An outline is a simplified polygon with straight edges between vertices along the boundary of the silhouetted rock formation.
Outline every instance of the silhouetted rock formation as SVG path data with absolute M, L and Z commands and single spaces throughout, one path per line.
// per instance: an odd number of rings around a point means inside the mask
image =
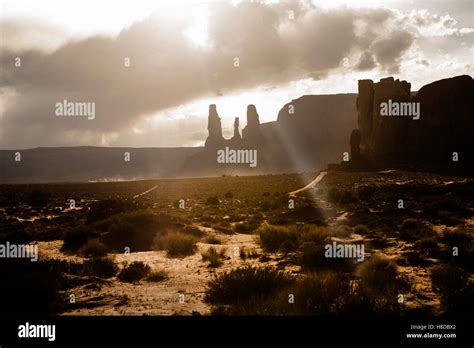
M 230 147 L 236 149 L 241 148 L 243 147 L 243 143 L 242 138 L 239 131 L 239 117 L 235 117 L 234 124 L 234 134 L 232 138 L 230 139 L 229 144 Z
M 249 148 L 259 148 L 263 146 L 264 140 L 261 133 L 259 116 L 256 109 L 255 105 L 251 104 L 247 106 L 247 123 L 246 127 L 242 130 L 242 138 L 246 147 Z
M 258 153 L 258 164 L 256 168 L 251 168 L 247 165 L 224 165 L 216 163 L 216 148 L 210 145 L 218 143 L 209 139 L 222 139 L 218 136 L 211 137 L 211 131 L 204 151 L 190 157 L 183 168 L 183 175 L 259 174 L 266 173 L 299 172 L 320 170 L 325 167 L 328 163 L 340 160 L 343 153 L 349 151 L 347 139 L 352 129 L 356 128 L 356 94 L 331 95 L 303 96 L 288 103 L 279 111 L 277 121 L 261 123 L 255 105 L 247 105 L 247 126 L 243 129 L 241 139 L 238 130 L 238 118 L 234 123 L 234 136 L 229 140 L 224 139 L 221 148 L 228 147 L 232 149 L 255 149 Z M 215 117 L 210 117 L 209 122 L 214 122 Z M 215 107 L 211 108 L 214 115 Z
M 351 151 L 351 159 L 356 160 L 360 159 L 360 152 L 361 136 L 361 132 L 358 130 L 353 130 L 351 133 L 350 141 Z
M 359 94 L 357 99 L 358 123 L 361 136 L 361 145 L 362 155 L 374 161 L 379 166 L 404 166 L 422 169 L 442 169 L 454 166 L 465 168 L 473 168 L 474 134 L 474 81 L 469 75 L 463 75 L 456 77 L 440 80 L 424 86 L 415 94 L 410 91 L 410 83 L 389 78 L 382 79 L 379 83 L 374 83 L 370 80 L 359 80 Z M 419 109 L 419 118 L 403 116 L 393 116 L 387 117 L 381 115 L 381 104 L 389 102 L 418 103 Z M 459 160 L 454 160 L 456 152 Z
M 212 103 L 209 107 L 208 124 L 208 129 L 209 135 L 205 143 L 205 147 L 215 149 L 221 147 L 224 143 L 224 139 L 222 133 L 222 129 L 221 120 L 217 112 L 216 105 Z
M 386 102 L 390 99 L 394 102 L 411 102 L 410 84 L 405 81 L 395 80 L 391 77 L 382 79 L 370 87 L 371 84 L 366 81 L 359 85 L 359 96 L 358 100 L 359 114 L 358 120 L 359 124 L 359 128 L 365 136 L 363 139 L 363 148 L 372 156 L 380 160 L 386 160 L 391 161 L 395 158 L 399 159 L 400 135 L 412 120 L 406 117 L 380 117 L 380 111 L 381 103 Z

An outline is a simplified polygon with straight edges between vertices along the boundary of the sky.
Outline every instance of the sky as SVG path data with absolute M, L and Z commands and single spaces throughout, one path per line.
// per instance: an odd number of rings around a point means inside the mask
M 305 94 L 356 93 L 358 79 L 378 79 L 390 76 L 411 82 L 414 91 L 435 80 L 465 74 L 473 76 L 474 58 L 474 0 L 342 1 L 186 1 L 133 1 L 85 0 L 79 1 L 1 0 L 0 8 L 0 149 L 20 149 L 44 146 L 83 146 L 170 147 L 202 145 L 207 137 L 208 104 L 214 103 L 222 120 L 224 136 L 232 136 L 234 117 L 240 117 L 241 129 L 246 125 L 246 105 L 255 103 L 261 122 L 275 121 L 281 107 L 286 103 Z M 55 116 L 55 104 L 64 100 L 95 103 L 95 119 Z

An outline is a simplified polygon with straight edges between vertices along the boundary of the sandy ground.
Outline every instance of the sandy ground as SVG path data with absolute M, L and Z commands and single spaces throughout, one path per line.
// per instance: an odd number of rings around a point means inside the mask
M 209 313 L 210 308 L 203 300 L 207 282 L 215 275 L 241 266 L 262 264 L 258 258 L 242 259 L 239 255 L 242 249 L 246 252 L 256 252 L 261 256 L 262 252 L 255 240 L 255 236 L 246 234 L 219 235 L 222 245 L 213 245 L 217 250 L 226 249 L 227 258 L 219 268 L 209 268 L 206 262 L 202 261 L 201 253 L 207 250 L 212 245 L 198 242 L 198 251 L 194 255 L 183 258 L 168 258 L 165 251 L 134 252 L 128 255 L 122 254 L 110 254 L 120 267 L 135 261 L 141 261 L 149 265 L 153 271 L 160 271 L 165 270 L 168 276 L 165 280 L 158 282 L 141 281 L 136 283 L 122 283 L 115 277 L 100 283 L 83 285 L 67 291 L 67 296 L 74 294 L 76 302 L 71 310 L 65 312 L 63 315 L 204 315 Z M 60 251 L 63 241 L 39 242 L 40 257 L 78 262 L 82 262 L 83 258 L 71 255 L 66 255 Z M 275 265 L 277 261 L 273 259 L 264 264 Z M 209 233 L 213 233 L 212 228 L 202 227 Z M 295 272 L 297 267 L 292 267 Z

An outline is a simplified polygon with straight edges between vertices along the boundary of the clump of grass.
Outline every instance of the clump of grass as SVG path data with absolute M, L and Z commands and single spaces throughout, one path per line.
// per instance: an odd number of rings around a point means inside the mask
M 341 205 L 345 205 L 357 202 L 357 198 L 353 195 L 352 191 L 348 190 L 343 190 L 335 188 L 331 188 L 328 192 L 328 198 L 332 203 Z
M 400 232 L 408 234 L 413 233 L 415 232 L 418 226 L 418 220 L 413 218 L 408 218 L 404 220 L 403 221 L 400 227 Z
M 234 228 L 235 230 L 235 232 L 245 234 L 250 234 L 257 230 L 260 224 L 261 223 L 255 220 L 250 220 L 252 221 L 237 223 Z
M 198 240 L 195 236 L 189 235 L 179 232 L 172 231 L 174 232 L 169 232 L 163 235 L 157 234 L 154 240 L 153 245 L 156 250 L 166 250 L 169 257 L 183 257 L 192 255 L 196 252 L 197 248 L 196 244 Z
M 218 251 L 213 247 L 209 247 L 207 251 L 201 254 L 202 256 L 202 260 L 205 262 L 209 262 L 208 266 L 212 268 L 216 268 L 220 266 L 222 263 L 222 259 L 226 258 L 225 257 L 226 250 L 222 249 Z
M 375 256 L 370 259 L 359 266 L 356 273 L 360 279 L 360 284 L 363 295 L 367 297 L 375 311 L 380 312 L 390 312 L 399 310 L 398 295 L 407 289 L 408 285 L 405 279 L 401 277 L 398 273 L 396 264 L 391 260 Z
M 272 207 L 272 203 L 268 200 L 263 200 L 265 201 L 262 201 L 260 206 L 261 210 L 266 212 L 271 210 L 273 206 Z
M 230 192 L 226 192 L 224 196 L 226 197 L 224 198 L 230 199 L 234 197 L 233 193 L 229 191 Z
M 80 254 L 86 257 L 99 257 L 106 256 L 108 252 L 108 250 L 106 246 L 97 238 L 93 239 L 91 239 L 86 242 L 79 250 Z
M 436 234 L 432 229 L 424 225 L 416 219 L 412 218 L 408 218 L 403 220 L 399 228 L 400 237 L 407 240 L 411 240 L 426 237 L 432 236 Z
M 208 205 L 219 205 L 220 201 L 219 200 L 216 196 L 211 196 L 207 198 L 205 204 Z
M 206 302 L 213 305 L 219 305 L 230 306 L 230 312 L 234 311 L 238 312 L 238 308 L 246 308 L 246 312 L 252 312 L 252 306 L 257 304 L 277 293 L 281 289 L 290 286 L 294 280 L 291 276 L 284 272 L 279 271 L 274 268 L 267 267 L 261 268 L 245 267 L 231 270 L 216 277 L 209 282 L 205 297 Z
M 254 249 L 248 250 L 243 246 L 242 246 L 239 251 L 239 256 L 242 260 L 258 258 L 259 256 L 258 252 Z
M 282 242 L 279 247 L 279 251 L 280 251 L 286 254 L 296 250 L 297 249 L 297 245 L 296 244 L 293 240 L 289 239 Z
M 129 247 L 133 251 L 146 251 L 151 250 L 152 244 L 157 231 L 161 231 L 174 224 L 169 217 L 162 215 L 157 215 L 148 210 L 135 210 L 137 211 L 126 212 L 115 215 L 94 225 L 96 229 L 106 232 L 101 241 L 112 251 L 119 252 L 123 252 L 125 247 Z
M 143 278 L 150 274 L 151 269 L 149 266 L 140 261 L 136 261 L 122 269 L 118 275 L 118 279 L 123 282 L 130 282 L 130 283 L 138 281 Z
M 443 235 L 441 239 L 447 244 L 450 246 L 455 246 L 462 247 L 467 245 L 471 242 L 472 238 L 466 231 L 459 229 L 457 229 L 453 231 L 447 231 L 449 230 L 444 231 Z
M 337 272 L 330 272 L 327 271 L 318 273 L 310 273 L 303 279 L 298 281 L 286 291 L 285 289 L 283 299 L 287 301 L 282 301 L 281 306 L 285 314 L 298 315 L 325 315 L 329 314 L 333 315 L 349 313 L 356 303 L 362 301 L 358 296 L 350 282 L 351 279 L 349 275 Z M 289 293 L 294 296 L 294 303 L 289 304 L 287 298 Z M 363 308 L 360 304 L 358 307 Z
M 427 237 L 417 241 L 414 243 L 414 247 L 419 250 L 426 250 L 435 249 L 438 247 L 438 243 L 436 238 L 431 237 Z
M 164 280 L 168 278 L 168 276 L 166 272 L 164 271 L 154 271 L 156 272 L 152 272 L 146 277 L 146 281 L 153 282 L 159 282 Z
M 377 188 L 373 186 L 364 185 L 364 186 L 359 187 L 357 194 L 358 194 L 358 198 L 362 201 L 366 201 L 364 202 L 371 200 L 375 195 Z
M 353 231 L 354 231 L 355 234 L 364 235 L 368 234 L 369 233 L 369 229 L 364 225 L 359 225 L 355 226 Z
M 64 235 L 64 242 L 61 248 L 61 251 L 75 251 L 82 247 L 89 239 L 97 236 L 96 231 L 92 228 L 88 226 L 79 226 L 68 231 Z
M 118 268 L 113 259 L 109 257 L 95 257 L 83 262 L 83 270 L 85 274 L 99 277 L 108 278 L 115 276 L 118 270 Z
M 437 266 L 434 266 L 431 272 L 432 280 L 433 287 L 440 293 L 442 297 L 446 302 L 450 302 L 463 290 L 467 287 L 469 279 L 469 274 L 461 268 L 447 264 L 443 265 Z
M 202 241 L 207 244 L 213 244 L 217 245 L 222 243 L 220 239 L 216 236 L 212 235 L 208 235 L 210 236 L 205 237 Z
M 283 226 L 264 225 L 258 229 L 256 233 L 260 236 L 260 242 L 264 250 L 271 252 L 275 252 L 279 251 L 283 243 L 287 242 L 284 248 L 287 248 L 290 241 L 295 247 L 298 243 L 298 234 L 295 228 L 290 228 Z M 291 251 L 290 249 L 285 251 Z
M 349 226 L 343 225 L 339 226 L 336 226 L 333 231 L 333 236 L 340 238 L 348 238 L 352 234 L 352 230 Z
M 303 243 L 310 242 L 322 246 L 330 241 L 330 233 L 328 229 L 324 227 L 320 227 L 312 225 L 304 225 L 282 226 L 266 225 L 259 228 L 257 232 L 260 238 L 260 243 L 265 251 L 272 252 L 282 251 L 285 252 L 289 252 L 297 250 Z

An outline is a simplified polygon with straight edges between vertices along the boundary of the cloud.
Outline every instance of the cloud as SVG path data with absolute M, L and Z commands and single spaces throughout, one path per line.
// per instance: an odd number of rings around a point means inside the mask
M 376 61 L 391 73 L 398 73 L 400 60 L 403 55 L 413 43 L 414 39 L 413 35 L 408 32 L 400 30 L 396 30 L 398 31 L 392 32 L 390 36 L 376 40 L 371 46 L 371 50 L 374 54 Z
M 410 48 L 417 37 L 401 24 L 412 26 L 418 20 L 420 26 L 428 25 L 434 19 L 423 14 L 416 14 L 417 18 L 399 20 L 396 12 L 385 9 L 352 9 L 348 8 L 322 9 L 304 2 L 271 4 L 242 2 L 234 6 L 227 3 L 212 4 L 209 8 L 207 45 L 194 46 L 188 37 L 190 21 L 183 17 L 178 18 L 155 16 L 136 22 L 124 29 L 115 37 L 95 36 L 84 39 L 71 39 L 52 51 L 39 48 L 33 48 L 31 40 L 21 45 L 4 44 L 0 60 L 4 72 L 0 78 L 0 87 L 13 92 L 15 96 L 6 107 L 1 118 L 0 147 L 21 148 L 43 145 L 91 145 L 104 143 L 104 139 L 121 139 L 126 146 L 126 134 L 134 133 L 130 130 L 146 117 L 160 111 L 204 97 L 215 96 L 262 85 L 276 85 L 308 78 L 321 79 L 342 68 L 342 61 L 349 56 L 357 56 L 361 59 L 351 68 L 355 71 L 381 69 L 393 73 L 398 71 L 404 55 Z M 54 104 L 64 100 L 96 102 L 96 119 L 55 117 Z M 18 31 L 19 37 L 34 39 L 32 24 L 26 28 L 20 21 L 6 25 Z M 198 133 L 187 133 L 167 136 L 172 144 L 194 142 Z M 439 20 L 451 29 L 455 24 L 447 17 Z M 14 67 L 14 57 L 21 57 L 22 67 Z M 130 67 L 123 66 L 126 58 L 130 59 Z
M 376 65 L 371 53 L 369 51 L 365 51 L 361 56 L 359 61 L 355 67 L 356 70 L 363 71 L 369 70 L 373 69 Z

